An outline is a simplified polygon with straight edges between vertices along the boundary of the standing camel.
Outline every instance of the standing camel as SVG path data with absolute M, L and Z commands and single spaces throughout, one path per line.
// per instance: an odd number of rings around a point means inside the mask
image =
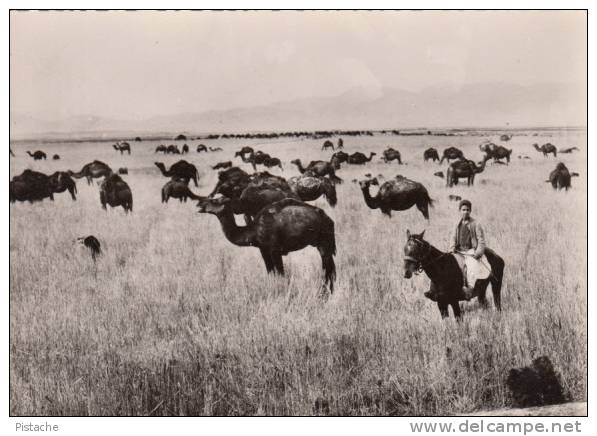
M 181 179 L 185 179 L 187 183 L 192 179 L 196 187 L 198 186 L 198 172 L 196 167 L 188 162 L 184 160 L 180 160 L 174 164 L 167 171 L 163 163 L 159 162 L 155 162 L 155 164 L 161 172 L 163 176 L 172 178 L 175 177 Z
M 477 165 L 471 160 L 461 159 L 454 162 L 452 162 L 448 168 L 446 175 L 446 186 L 451 187 L 458 184 L 458 179 L 463 178 L 467 178 L 467 186 L 474 185 L 474 181 L 475 175 L 482 172 L 485 168 L 487 160 L 483 160 L 481 164 Z
M 288 183 L 293 192 L 303 201 L 312 201 L 322 196 L 324 196 L 329 205 L 334 208 L 337 203 L 337 197 L 335 185 L 328 178 L 305 175 L 291 177 L 288 181 Z
M 464 157 L 463 152 L 459 149 L 455 147 L 448 147 L 450 148 L 446 148 L 443 152 L 442 158 L 440 160 L 440 166 L 443 162 L 445 158 L 448 162 L 449 164 L 450 160 L 460 159 L 464 159 Z
M 383 156 L 382 158 L 386 164 L 387 163 L 390 162 L 394 160 L 397 160 L 398 164 L 402 165 L 401 156 L 399 151 L 394 149 L 390 147 L 383 152 Z
M 559 190 L 564 189 L 567 191 L 571 186 L 571 175 L 568 169 L 564 164 L 560 162 L 557 165 L 555 169 L 550 173 L 549 178 L 546 182 L 551 184 L 554 190 Z
M 371 197 L 369 190 L 370 184 L 378 185 L 377 178 L 364 180 L 359 182 L 367 206 L 372 209 L 381 209 L 382 213 L 390 217 L 392 210 L 397 211 L 407 210 L 416 204 L 417 209 L 422 213 L 425 219 L 429 219 L 428 207 L 433 205 L 433 201 L 430 197 L 425 187 L 421 184 L 401 176 L 395 178 L 387 181 L 381 185 L 377 194 L 375 197 Z
M 89 185 L 92 184 L 93 179 L 96 178 L 106 177 L 113 173 L 112 169 L 106 164 L 98 160 L 94 160 L 94 161 L 83 166 L 83 167 L 79 172 L 75 173 L 71 171 L 67 171 L 68 175 L 78 179 L 84 177 L 86 178 Z
M 363 153 L 359 152 L 355 152 L 348 157 L 347 163 L 351 164 L 362 165 L 366 163 L 371 161 L 372 159 L 376 154 L 375 152 L 370 152 L 370 155 L 368 159 Z
M 335 175 L 335 167 L 333 163 L 324 161 L 311 161 L 307 167 L 303 167 L 300 159 L 295 159 L 290 162 L 296 165 L 298 169 L 301 174 L 313 175 L 321 177 L 328 175 L 331 181 L 338 184 L 342 184 L 342 179 L 341 179 Z
M 548 157 L 548 154 L 552 153 L 556 158 L 557 156 L 557 149 L 554 144 L 549 143 L 543 144 L 540 148 L 537 143 L 534 143 L 533 146 L 536 150 L 543 153 L 544 157 Z
M 119 142 L 115 144 L 114 143 L 113 147 L 115 150 L 120 151 L 121 155 L 122 155 L 124 151 L 127 151 L 130 156 L 131 152 L 131 148 L 129 143 L 127 142 Z
M 46 160 L 47 157 L 45 152 L 39 150 L 32 153 L 29 151 L 27 151 L 27 154 L 31 156 L 35 160 Z
M 333 152 L 334 148 L 334 144 L 330 140 L 326 140 L 323 144 L 321 150 L 324 150 L 330 148 L 331 148 Z
M 432 160 L 433 162 L 438 161 L 440 161 L 439 155 L 437 149 L 433 148 L 429 148 L 424 151 L 424 161 L 427 162 L 428 160 Z
M 327 216 L 323 210 L 294 199 L 285 199 L 264 207 L 250 224 L 244 227 L 237 226 L 231 206 L 232 200 L 223 197 L 216 199 L 206 199 L 200 200 L 198 205 L 200 213 L 207 213 L 215 215 L 219 220 L 226 238 L 233 244 L 243 247 L 257 247 L 260 251 L 268 273 L 284 274 L 284 268 L 282 258 L 290 252 L 297 251 L 309 246 L 313 246 L 317 248 L 320 254 L 326 282 L 332 293 L 336 274 L 335 263 L 333 258 L 336 253 L 334 222 Z
M 126 214 L 133 211 L 133 204 L 132 193 L 127 183 L 117 174 L 113 174 L 105 178 L 100 187 L 100 202 L 104 210 L 107 210 L 106 205 L 110 205 L 112 207 L 122 206 Z

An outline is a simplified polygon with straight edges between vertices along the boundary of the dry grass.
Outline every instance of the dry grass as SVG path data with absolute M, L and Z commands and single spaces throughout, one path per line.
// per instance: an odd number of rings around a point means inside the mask
M 586 133 L 558 133 L 550 137 L 516 136 L 506 145 L 514 150 L 511 166 L 489 166 L 473 187 L 444 188 L 444 182 L 432 175 L 439 165 L 421 162 L 424 147 L 456 145 L 477 158 L 481 137 L 388 137 L 344 138 L 347 151 L 375 151 L 379 154 L 367 166 L 344 168 L 337 174 L 346 181 L 338 189 L 339 206 L 332 210 L 322 199 L 316 202 L 336 223 L 338 281 L 336 291 L 326 302 L 317 296 L 321 278 L 320 258 L 313 248 L 285 257 L 287 278 L 267 276 L 257 249 L 235 247 L 225 239 L 215 216 L 197 214 L 193 203 L 161 205 L 160 188 L 166 181 L 152 163 L 157 160 L 170 164 L 178 158 L 152 154 L 157 143 L 132 143 L 133 155 L 120 155 L 106 143 L 12 145 L 17 157 L 11 159 L 11 176 L 29 167 L 49 173 L 59 169 L 77 169 L 96 157 L 115 168 L 128 166 L 135 211 L 126 217 L 121 208 L 105 212 L 100 209 L 98 187 L 78 181 L 79 199 L 73 203 L 66 194 L 58 194 L 55 202 L 10 205 L 10 411 L 12 415 L 387 415 L 451 415 L 507 406 L 509 402 L 505 381 L 509 368 L 528 364 L 535 357 L 548 354 L 573 401 L 587 400 L 587 308 Z M 430 284 L 425 275 L 403 280 L 402 253 L 406 230 L 426 230 L 426 238 L 439 248 L 448 248 L 448 237 L 457 218 L 456 205 L 446 199 L 450 192 L 473 200 L 473 213 L 485 226 L 489 244 L 506 260 L 502 313 L 481 310 L 476 303 L 464 303 L 464 322 L 442 321 L 435 305 L 421 296 Z M 436 204 L 428 224 L 415 208 L 388 219 L 366 207 L 358 186 L 349 182 L 367 172 L 393 177 L 397 172 L 425 184 Z M 531 143 L 550 141 L 560 147 L 580 146 L 582 153 L 558 157 L 581 175 L 568 193 L 554 191 L 544 181 L 557 162 L 532 150 Z M 196 154 L 196 141 L 189 141 L 192 152 L 185 158 L 200 167 L 200 187 L 192 190 L 205 194 L 213 188 L 217 174 L 206 166 L 231 158 L 234 150 L 256 141 L 220 140 L 207 145 L 224 147 L 224 152 Z M 303 141 L 258 145 L 283 160 L 285 177 L 299 173 L 288 162 L 297 156 L 306 161 L 330 155 L 320 151 L 321 141 Z M 95 268 L 86 249 L 74 243 L 76 236 L 97 235 L 105 251 Z M 388 164 L 378 161 L 384 148 L 391 145 L 400 150 L 407 165 Z M 62 155 L 61 161 L 33 162 L 23 151 L 38 149 Z M 533 160 L 518 160 L 517 154 L 528 154 Z

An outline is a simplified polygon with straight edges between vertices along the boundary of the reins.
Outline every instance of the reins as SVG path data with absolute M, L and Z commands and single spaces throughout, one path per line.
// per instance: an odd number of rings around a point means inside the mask
M 413 272 L 417 275 L 422 273 L 425 267 L 427 267 L 435 263 L 445 256 L 452 253 L 444 253 L 428 262 L 424 263 L 423 261 L 430 255 L 432 248 L 430 244 L 419 240 L 415 238 L 411 239 L 420 244 L 424 244 L 427 248 L 427 252 L 421 260 L 415 258 L 407 255 L 404 256 L 404 259 L 413 262 L 417 263 L 417 269 Z

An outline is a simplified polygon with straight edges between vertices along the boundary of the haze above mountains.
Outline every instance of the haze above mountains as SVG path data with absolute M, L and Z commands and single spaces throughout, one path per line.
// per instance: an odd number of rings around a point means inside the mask
M 306 98 L 260 106 L 192 113 L 169 114 L 145 119 L 127 120 L 94 115 L 72 117 L 64 119 L 43 119 L 23 113 L 10 112 L 11 139 L 38 138 L 48 136 L 69 136 L 96 134 L 100 136 L 109 136 L 121 133 L 150 135 L 161 133 L 233 133 L 264 131 L 326 130 L 345 129 L 353 130 L 378 129 L 484 127 L 519 127 L 586 126 L 587 99 L 586 87 L 573 84 L 546 83 L 523 86 L 503 83 L 484 83 L 461 86 L 440 85 L 414 92 L 390 88 L 356 88 L 335 97 Z

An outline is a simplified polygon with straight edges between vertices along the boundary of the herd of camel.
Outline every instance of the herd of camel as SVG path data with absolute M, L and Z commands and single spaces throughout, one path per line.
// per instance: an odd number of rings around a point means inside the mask
M 182 159 L 167 168 L 162 162 L 154 162 L 161 174 L 170 179 L 162 188 L 162 202 L 167 203 L 171 197 L 185 202 L 189 199 L 197 201 L 199 212 L 215 215 L 220 222 L 225 237 L 235 245 L 258 247 L 268 272 L 284 274 L 282 258 L 290 252 L 313 246 L 319 250 L 326 283 L 332 292 L 336 274 L 334 259 L 336 251 L 334 222 L 322 209 L 307 203 L 322 196 L 332 208 L 337 204 L 336 185 L 343 182 L 335 173 L 342 168 L 342 164 L 361 165 L 371 161 L 377 153 L 371 152 L 368 157 L 359 152 L 348 154 L 343 151 L 343 141 L 339 139 L 336 151 L 332 142 L 327 140 L 321 149 L 333 148 L 334 152 L 329 161 L 317 160 L 305 165 L 299 159 L 291 160 L 301 174 L 287 179 L 264 171 L 251 174 L 233 165 L 232 161 L 222 162 L 211 168 L 220 169 L 216 185 L 210 194 L 203 196 L 193 193 L 189 187 L 191 181 L 198 188 L 199 173 L 196 166 Z M 75 201 L 77 190 L 74 179 L 85 178 L 90 186 L 94 179 L 104 178 L 99 187 L 101 208 L 122 206 L 125 212 L 133 212 L 133 196 L 129 186 L 120 174 L 127 174 L 122 168 L 116 173 L 107 164 L 95 159 L 78 171 L 59 171 L 49 175 L 27 169 L 10 181 L 10 201 L 39 201 L 68 190 Z M 367 179 L 358 182 L 366 205 L 390 217 L 393 211 L 401 211 L 416 206 L 425 219 L 429 219 L 429 207 L 434 203 L 423 184 L 401 176 L 381 182 L 367 174 Z M 446 176 L 448 187 L 457 184 L 459 179 L 466 179 L 469 185 L 473 184 L 475 175 L 483 171 L 488 161 L 500 162 L 504 159 L 509 163 L 512 150 L 490 143 L 479 145 L 485 157 L 478 164 L 466 158 L 461 150 L 451 146 L 444 150 L 441 159 L 437 150 L 431 147 L 423 152 L 423 160 L 442 163 L 446 159 L 449 165 Z M 257 170 L 257 165 L 283 168 L 279 159 L 249 147 L 244 147 L 233 155 Z M 558 163 L 548 180 L 555 189 L 569 189 L 571 177 L 578 174 L 569 172 L 564 163 Z M 387 163 L 395 161 L 402 165 L 400 151 L 388 147 L 383 153 L 382 160 Z M 556 146 L 548 143 L 540 147 L 534 143 L 535 148 L 546 156 L 550 154 L 557 156 Z M 131 153 L 129 143 L 119 142 L 113 146 L 117 151 Z M 246 226 L 237 226 L 234 214 L 244 215 Z M 37 160 L 46 158 L 43 150 L 28 154 Z M 379 185 L 376 196 L 370 194 L 370 185 Z M 579 149 L 574 147 L 558 152 L 569 153 Z M 155 152 L 163 151 L 164 146 L 160 145 Z M 182 152 L 189 152 L 185 144 Z

